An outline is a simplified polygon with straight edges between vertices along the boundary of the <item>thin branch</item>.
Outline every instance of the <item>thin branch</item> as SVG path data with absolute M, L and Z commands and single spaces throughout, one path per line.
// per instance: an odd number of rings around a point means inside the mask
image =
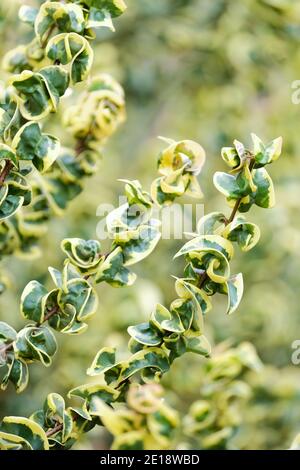
M 60 431 L 63 430 L 63 423 L 57 423 L 53 428 L 49 429 L 46 431 L 46 435 L 48 438 Z M 78 418 L 78 416 L 73 416 L 72 418 L 73 422 L 76 422 Z
M 45 38 L 42 42 L 41 47 L 43 49 L 45 49 L 50 38 L 56 27 L 56 24 L 53 24 L 49 29 L 49 30 Z
M 225 225 L 226 226 L 233 221 L 235 217 L 240 205 L 243 198 L 242 196 L 241 198 L 237 199 L 232 211 L 231 215 L 230 215 L 229 219 L 226 220 Z M 253 158 L 250 163 L 249 167 L 249 171 L 251 172 L 254 166 L 255 162 L 254 158 Z
M 38 327 L 42 324 L 46 322 L 48 320 L 60 310 L 59 306 L 57 305 L 55 305 L 52 309 L 48 311 L 44 318 L 42 322 L 37 322 L 36 325 Z
M 237 213 L 242 200 L 242 198 L 238 198 L 240 199 L 237 199 L 232 211 L 229 218 L 225 221 L 225 226 L 226 226 L 233 221 Z
M 50 429 L 47 432 L 46 430 L 46 435 L 48 438 L 55 434 L 63 429 L 63 424 L 61 423 L 59 423 L 55 425 L 54 428 Z
M 241 198 L 237 199 L 235 204 L 230 215 L 228 219 L 225 219 L 224 224 L 226 226 L 230 224 L 235 218 L 243 198 L 242 196 Z M 201 289 L 208 277 L 206 270 L 201 276 L 199 281 L 198 286 Z M 255 161 L 253 157 L 252 159 L 249 166 L 250 173 L 252 171 L 255 164 Z
M 13 349 L 13 342 L 9 343 L 5 345 L 3 345 L 0 349 L 0 354 L 6 353 L 8 351 Z
M 78 139 L 77 142 L 75 146 L 75 156 L 78 157 L 81 153 L 87 149 L 87 137 L 86 137 L 82 139 Z
M 2 187 L 13 166 L 13 162 L 12 164 L 11 160 L 5 160 L 5 164 L 2 171 L 0 175 L 0 187 Z
M 44 318 L 43 323 L 47 321 L 48 320 L 59 311 L 59 306 L 57 305 L 55 306 L 46 314 Z

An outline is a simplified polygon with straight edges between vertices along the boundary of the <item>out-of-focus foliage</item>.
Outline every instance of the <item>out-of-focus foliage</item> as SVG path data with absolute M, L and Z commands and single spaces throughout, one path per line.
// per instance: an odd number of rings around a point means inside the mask
M 115 202 L 120 190 L 115 180 L 120 177 L 151 183 L 155 163 L 153 156 L 160 146 L 155 139 L 157 134 L 200 141 L 208 154 L 207 165 L 200 185 L 206 196 L 205 211 L 226 209 L 221 197 L 211 186 L 211 176 L 215 170 L 220 170 L 219 148 L 232 142 L 235 136 L 244 141 L 252 131 L 267 141 L 277 134 L 284 137 L 284 156 L 278 166 L 274 165 L 272 175 L 276 188 L 277 207 L 267 212 L 253 209 L 252 222 L 261 227 L 261 239 L 257 249 L 238 258 L 234 265 L 235 272 L 243 271 L 246 289 L 238 314 L 234 319 L 218 315 L 224 308 L 223 299 L 215 303 L 216 314 L 206 317 L 210 341 L 217 344 L 228 338 L 237 346 L 244 340 L 253 342 L 266 366 L 261 371 L 244 373 L 243 380 L 251 390 L 251 396 L 239 404 L 240 421 L 232 446 L 242 448 L 288 448 L 299 431 L 299 414 L 300 392 L 298 367 L 291 364 L 291 343 L 300 336 L 297 292 L 299 281 L 299 220 L 297 216 L 299 193 L 297 160 L 298 156 L 300 107 L 292 103 L 292 81 L 299 79 L 300 62 L 299 49 L 300 37 L 299 4 L 291 0 L 246 0 L 242 2 L 219 0 L 163 0 L 156 2 L 149 0 L 127 0 L 128 11 L 121 19 L 115 19 L 116 33 L 100 33 L 94 45 L 96 49 L 93 74 L 111 72 L 124 86 L 127 98 L 127 124 L 105 151 L 101 169 L 75 203 L 70 206 L 64 219 L 52 221 L 42 241 L 43 257 L 33 263 L 14 260 L 5 263 L 8 268 L 5 281 L 10 287 L 1 298 L 1 319 L 19 329 L 18 303 L 22 289 L 33 277 L 44 283 L 47 265 L 59 266 L 62 259 L 57 246 L 64 237 L 90 238 L 97 224 L 96 209 L 101 202 Z M 155 302 L 166 303 L 172 300 L 174 295 L 170 273 L 177 275 L 183 270 L 180 260 L 171 264 L 170 260 L 182 244 L 179 240 L 163 242 L 138 272 L 139 278 L 135 287 L 111 293 L 109 286 L 100 288 L 99 314 L 91 320 L 91 328 L 80 338 L 60 338 L 60 351 L 46 377 L 42 368 L 32 366 L 31 383 L 20 401 L 8 392 L 1 394 L 1 415 L 28 415 L 41 406 L 40 398 L 53 390 L 63 394 L 69 389 L 85 381 L 84 370 L 98 348 L 117 345 L 125 352 L 127 339 L 124 332 L 128 326 L 146 320 Z M 204 378 L 205 359 L 190 357 L 187 369 L 184 358 L 175 362 L 173 370 L 164 380 L 169 402 L 184 416 L 195 401 L 205 400 L 201 385 Z M 29 40 L 28 27 L 17 27 L 16 11 L 21 2 L 2 0 L 0 7 L 1 54 L 20 44 L 20 35 Z M 101 448 L 109 446 L 109 438 L 95 429 L 80 445 L 84 448 Z M 45 131 L 59 136 L 61 129 L 60 120 L 52 118 Z M 71 138 L 63 135 L 66 145 L 72 144 Z M 182 447 L 187 438 L 183 436 L 179 441 Z M 75 104 L 75 94 L 67 101 Z M 32 0 L 31 5 L 36 6 L 39 2 Z

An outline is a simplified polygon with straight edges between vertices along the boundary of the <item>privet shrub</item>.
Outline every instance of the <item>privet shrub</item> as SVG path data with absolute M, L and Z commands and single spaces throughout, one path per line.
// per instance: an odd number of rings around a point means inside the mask
M 3 61 L 5 70 L 16 74 L 9 79 L 7 87 L 3 90 L 0 128 L 1 140 L 0 159 L 4 162 L 0 176 L 1 197 L 0 204 L 1 227 L 0 232 L 0 255 L 16 254 L 31 255 L 36 254 L 38 238 L 46 231 L 46 221 L 54 214 L 61 215 L 68 203 L 82 191 L 84 179 L 94 173 L 102 145 L 124 119 L 124 93 L 120 85 L 107 75 L 103 74 L 90 80 L 78 104 L 65 112 L 65 126 L 75 138 L 74 150 L 63 148 L 56 137 L 42 132 L 40 122 L 51 113 L 56 112 L 61 98 L 69 87 L 88 79 L 93 60 L 93 52 L 90 43 L 95 36 L 94 28 L 109 27 L 113 29 L 112 18 L 123 13 L 126 7 L 123 1 L 112 1 L 103 2 L 80 1 L 68 2 L 44 2 L 39 9 L 22 5 L 19 13 L 20 19 L 32 26 L 35 35 L 30 44 L 20 46 L 6 54 Z
M 187 439 L 203 448 L 224 448 L 240 422 L 238 404 L 249 397 L 249 386 L 242 380 L 245 369 L 258 369 L 261 365 L 251 345 L 245 344 L 208 359 L 202 371 L 206 380 L 199 400 L 194 403 L 180 425 L 179 413 L 162 400 L 164 392 L 159 382 L 177 358 L 189 351 L 210 358 L 211 347 L 204 333 L 204 317 L 212 307 L 211 297 L 218 293 L 227 296 L 227 314 L 232 314 L 238 307 L 243 294 L 243 275 L 230 272 L 235 243 L 243 251 L 250 251 L 259 241 L 260 229 L 243 215 L 254 205 L 264 208 L 273 207 L 275 200 L 273 183 L 265 167 L 280 157 L 282 141 L 279 137 L 266 145 L 256 135 L 252 135 L 253 145 L 251 151 L 238 141 L 221 151 L 221 156 L 229 168 L 229 172 L 216 172 L 213 185 L 225 196 L 231 211 L 228 215 L 214 211 L 198 221 L 197 232 L 174 256 L 186 258 L 182 277 L 175 280 L 176 298 L 168 307 L 158 304 L 149 316 L 149 321 L 127 328 L 130 336 L 127 358 L 120 357 L 116 348 L 102 347 L 86 372 L 98 380 L 69 390 L 70 406 L 66 406 L 65 399 L 56 393 L 49 393 L 42 408 L 28 417 L 6 416 L 0 426 L 0 449 L 27 450 L 69 449 L 84 434 L 97 425 L 105 426 L 114 437 L 113 449 L 169 448 L 181 424 Z M 44 2 L 39 9 L 22 6 L 19 17 L 34 28 L 35 37 L 30 44 L 19 46 L 4 57 L 4 68 L 13 74 L 4 90 L 1 111 L 1 169 L 0 179 L 1 255 L 16 253 L 34 254 L 38 240 L 46 229 L 45 222 L 54 214 L 61 214 L 69 202 L 81 192 L 85 178 L 94 173 L 101 146 L 125 118 L 124 91 L 110 76 L 103 75 L 90 79 L 82 96 L 76 105 L 66 110 L 63 123 L 75 138 L 74 150 L 61 148 L 57 137 L 42 132 L 40 121 L 57 110 L 60 99 L 69 87 L 88 78 L 94 54 L 90 44 L 96 27 L 113 27 L 112 18 L 121 14 L 126 8 L 123 0 L 80 0 L 63 2 Z M 70 335 L 85 333 L 88 318 L 97 311 L 98 299 L 93 285 L 104 281 L 114 287 L 131 286 L 137 277 L 130 268 L 152 253 L 160 238 L 159 221 L 152 217 L 153 207 L 169 204 L 184 194 L 200 199 L 203 195 L 197 179 L 205 161 L 205 152 L 199 144 L 188 140 L 177 142 L 165 138 L 166 144 L 158 159 L 159 177 L 154 180 L 148 193 L 137 180 L 125 182 L 126 203 L 107 215 L 106 227 L 113 240 L 109 253 L 104 253 L 98 240 L 64 239 L 60 247 L 67 257 L 61 270 L 49 267 L 54 286 L 52 291 L 33 279 L 25 288 L 20 300 L 21 315 L 28 323 L 18 332 L 8 324 L 0 322 L 0 365 L 7 368 L 1 386 L 4 390 L 10 381 L 19 393 L 25 389 L 29 381 L 28 364 L 37 361 L 49 367 L 58 348 L 53 330 Z M 298 447 L 297 437 L 292 447 Z

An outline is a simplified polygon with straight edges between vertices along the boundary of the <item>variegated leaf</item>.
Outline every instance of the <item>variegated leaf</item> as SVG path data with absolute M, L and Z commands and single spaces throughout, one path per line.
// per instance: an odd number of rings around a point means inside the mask
M 100 350 L 96 355 L 90 367 L 88 368 L 87 373 L 89 376 L 99 375 L 103 373 L 116 365 L 116 350 L 115 348 L 111 348 L 105 347 Z
M 82 33 L 85 27 L 85 23 L 82 8 L 78 5 L 71 3 L 65 4 L 58 1 L 47 1 L 42 4 L 35 19 L 35 32 L 41 43 L 42 43 L 47 33 L 51 27 L 56 26 L 60 31 L 69 32 Z
M 96 313 L 98 306 L 98 297 L 93 287 L 89 284 L 87 280 L 78 278 L 79 279 L 72 279 L 67 282 L 66 291 L 60 290 L 58 294 L 57 300 L 60 307 L 63 312 L 69 305 L 75 309 L 76 313 L 76 319 L 80 322 L 87 320 L 91 316 Z
M 77 238 L 70 239 L 64 239 L 61 244 L 62 251 L 67 255 L 71 262 L 73 264 L 84 272 L 91 272 L 98 267 L 97 266 L 101 261 L 101 246 L 99 242 L 95 240 L 84 240 Z
M 176 411 L 162 403 L 158 410 L 152 413 L 147 416 L 147 425 L 151 434 L 155 441 L 159 443 L 160 448 L 168 448 L 172 442 L 173 435 L 175 430 L 179 427 L 180 422 L 179 415 Z
M 76 33 L 63 33 L 55 36 L 49 41 L 46 50 L 46 54 L 53 62 L 58 61 L 64 65 L 71 63 L 70 77 L 73 84 L 80 82 L 86 79 L 90 71 L 93 61 L 93 51 L 87 40 L 83 37 Z
M 222 254 L 229 260 L 233 257 L 234 251 L 231 242 L 218 235 L 206 235 L 204 236 L 199 236 L 187 242 L 176 254 L 174 258 L 194 252 L 213 252 Z
M 7 416 L 3 420 L 0 426 L 0 439 L 2 438 L 6 439 L 10 442 L 13 442 L 21 445 L 22 449 L 27 450 L 49 450 L 49 445 L 47 437 L 45 431 L 38 424 L 31 420 L 26 418 L 21 417 Z
M 30 326 L 24 328 L 18 332 L 16 340 L 14 343 L 14 350 L 16 358 L 23 359 L 27 362 L 40 361 L 44 365 L 48 367 L 52 362 L 52 358 L 55 354 L 57 350 L 57 345 L 56 340 L 52 332 L 47 327 L 36 327 Z
M 158 378 L 169 369 L 169 363 L 168 358 L 166 354 L 162 349 L 155 347 L 150 347 L 140 351 L 135 354 L 126 362 L 122 363 L 119 381 L 127 380 L 131 376 L 148 368 L 152 369 L 154 372 L 154 376 L 156 379 Z
M 124 259 L 124 266 L 130 266 L 139 262 L 145 258 L 150 255 L 157 245 L 161 237 L 161 234 L 159 230 L 157 221 L 151 218 L 152 225 L 141 225 L 137 230 L 137 236 L 128 242 L 122 243 L 122 239 L 117 243 L 121 246 Z
M 254 174 L 253 179 L 257 187 L 257 190 L 255 196 L 255 204 L 261 207 L 266 208 L 270 208 L 274 207 L 275 203 L 275 193 L 272 179 L 264 168 L 261 168 L 253 171 Z
M 97 283 L 105 281 L 114 287 L 118 287 L 129 286 L 133 284 L 136 279 L 136 275 L 128 270 L 124 265 L 124 259 L 121 247 L 117 247 L 100 264 L 97 270 L 95 279 Z
M 147 322 L 134 326 L 130 326 L 127 331 L 132 338 L 139 343 L 148 346 L 159 346 L 162 342 L 163 338 L 161 332 L 156 328 L 148 322 Z
M 252 223 L 246 221 L 244 217 L 240 216 L 235 218 L 235 220 L 227 225 L 225 229 L 222 232 L 222 236 L 230 240 L 238 243 L 242 251 L 248 251 L 252 249 L 258 242 L 260 237 L 260 230 L 258 226 Z
M 14 357 L 10 357 L 7 362 L 7 370 L 5 374 L 2 379 L 1 385 L 1 389 L 4 390 L 7 388 L 9 381 L 13 384 L 16 390 L 16 393 L 20 393 L 24 391 L 28 385 L 29 377 L 28 367 L 26 362 L 21 359 L 17 359 Z
M 242 298 L 243 294 L 243 278 L 242 273 L 240 273 L 236 275 L 231 277 L 226 283 L 226 291 L 228 295 L 228 301 L 227 314 L 232 314 L 238 307 Z
M 280 157 L 282 150 L 282 137 L 279 137 L 264 145 L 260 138 L 254 134 L 251 134 L 252 139 L 253 143 L 253 150 L 255 158 L 256 167 L 264 166 L 271 163 L 275 161 Z
M 20 307 L 22 316 L 27 319 L 31 320 L 38 323 L 42 323 L 44 319 L 48 290 L 41 284 L 37 281 L 33 280 L 34 281 L 29 282 L 23 291 L 21 296 L 21 300 Z
M 171 312 L 162 305 L 161 304 L 157 304 L 150 317 L 150 322 L 154 327 L 160 331 L 164 331 L 173 333 L 177 333 L 179 334 L 184 332 L 184 328 L 181 322 L 179 315 L 175 311 L 171 311 Z
M 203 335 L 199 335 L 201 336 L 187 336 L 185 337 L 186 343 L 186 350 L 203 356 L 205 357 L 209 357 L 211 353 L 211 346 L 209 342 L 205 336 Z

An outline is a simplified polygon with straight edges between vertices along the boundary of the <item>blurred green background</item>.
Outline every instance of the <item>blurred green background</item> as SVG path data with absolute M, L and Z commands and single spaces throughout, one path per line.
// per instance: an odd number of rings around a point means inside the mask
M 266 367 L 259 373 L 249 373 L 246 379 L 252 387 L 252 397 L 241 410 L 242 422 L 231 446 L 246 449 L 260 449 L 287 448 L 300 428 L 300 368 L 291 364 L 292 342 L 300 338 L 299 305 L 300 259 L 300 225 L 299 210 L 300 190 L 299 141 L 300 107 L 292 103 L 292 83 L 300 77 L 300 2 L 291 0 L 126 0 L 128 11 L 115 22 L 116 32 L 101 31 L 94 44 L 95 54 L 93 73 L 108 72 L 121 82 L 125 89 L 127 102 L 127 121 L 107 144 L 98 172 L 86 186 L 85 190 L 69 207 L 63 218 L 52 220 L 47 234 L 42 241 L 43 257 L 29 261 L 9 258 L 1 262 L 11 280 L 11 288 L 0 297 L 1 319 L 17 327 L 24 325 L 19 313 L 19 297 L 26 283 L 33 278 L 51 284 L 46 268 L 50 265 L 60 268 L 63 258 L 59 248 L 62 237 L 96 238 L 97 206 L 103 202 L 116 204 L 124 188 L 117 178 L 139 179 L 147 189 L 156 174 L 156 157 L 162 146 L 156 135 L 163 135 L 178 140 L 185 138 L 198 141 L 207 151 L 207 162 L 200 181 L 205 195 L 205 212 L 227 209 L 223 199 L 212 186 L 213 172 L 226 168 L 220 156 L 220 147 L 230 145 L 235 137 L 250 146 L 250 133 L 255 132 L 264 142 L 281 135 L 284 141 L 283 156 L 271 169 L 276 191 L 277 205 L 272 211 L 254 208 L 250 214 L 250 220 L 258 224 L 262 233 L 259 245 L 249 253 L 236 255 L 233 269 L 244 273 L 245 293 L 239 309 L 231 318 L 224 315 L 225 298 L 214 298 L 214 308 L 206 319 L 206 333 L 214 345 L 226 340 L 235 347 L 245 340 L 253 343 Z M 80 337 L 67 337 L 57 334 L 60 348 L 52 367 L 31 366 L 31 384 L 20 397 L 11 388 L 0 394 L 0 418 L 6 414 L 25 415 L 40 407 L 47 393 L 54 391 L 64 394 L 72 387 L 88 380 L 85 371 L 96 351 L 105 345 L 117 345 L 125 350 L 128 339 L 125 328 L 148 316 L 157 301 L 168 304 L 175 296 L 171 275 L 181 275 L 184 260 L 171 260 L 183 241 L 179 240 L 163 240 L 153 254 L 137 266 L 138 282 L 132 287 L 120 291 L 104 285 L 98 287 L 100 302 L 98 314 L 91 320 L 89 330 Z M 164 380 L 170 402 L 184 415 L 190 402 L 201 397 L 200 387 L 203 359 L 185 355 Z M 22 0 L 2 0 L 0 4 L 0 54 L 31 38 L 30 29 L 18 23 L 17 12 Z M 110 439 L 99 427 L 77 444 L 77 448 L 105 448 Z M 61 113 L 46 124 L 67 145 L 73 143 L 60 126 Z M 37 6 L 38 1 L 32 0 L 25 3 Z M 178 436 L 178 447 L 186 440 Z M 68 101 L 76 99 L 76 91 Z

